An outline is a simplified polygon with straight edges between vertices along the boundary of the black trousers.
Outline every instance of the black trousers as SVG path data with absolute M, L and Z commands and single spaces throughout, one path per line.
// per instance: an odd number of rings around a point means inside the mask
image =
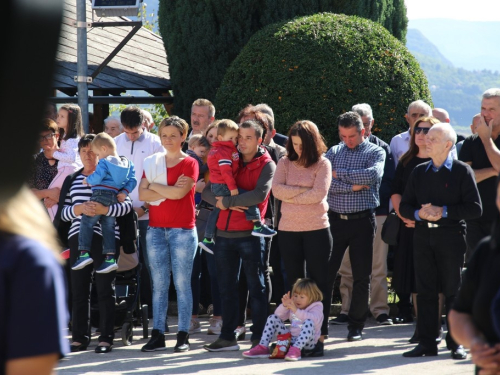
M 301 232 L 278 231 L 280 253 L 283 260 L 288 281 L 291 287 L 300 278 L 308 277 L 315 281 L 318 287 L 323 293 L 324 320 L 321 329 L 321 335 L 328 335 L 328 320 L 331 302 L 331 288 L 329 299 L 328 296 L 328 263 L 331 255 L 332 243 L 332 238 L 328 227 L 320 230 Z
M 414 259 L 417 291 L 418 327 L 421 345 L 431 349 L 437 347 L 436 338 L 440 323 L 437 319 L 439 308 L 438 295 L 441 291 L 444 295 L 447 315 L 453 303 L 461 282 L 461 271 L 463 266 L 466 243 L 463 231 L 460 227 L 451 227 L 429 228 L 417 226 L 414 235 Z M 447 346 L 450 350 L 456 349 L 457 345 L 451 337 L 448 324 L 448 333 L 446 339 Z
M 113 344 L 114 335 L 115 301 L 115 279 L 116 271 L 104 274 L 100 274 L 94 273 L 94 269 L 100 265 L 106 256 L 102 254 L 102 237 L 95 234 L 93 236 L 90 255 L 95 262 L 80 270 L 71 270 L 72 304 L 73 313 L 72 316 L 72 341 L 83 343 L 90 341 L 91 334 L 90 317 L 90 297 L 92 282 L 92 273 L 94 276 L 97 292 L 100 321 L 99 326 L 101 334 L 97 341 Z M 76 235 L 69 238 L 70 254 L 70 264 L 74 263 L 78 255 L 78 236 Z M 118 240 L 117 242 L 117 248 L 119 248 Z
M 329 211 L 330 228 L 333 239 L 333 246 L 331 259 L 329 265 L 328 280 L 330 302 L 334 283 L 344 255 L 347 248 L 349 248 L 349 254 L 351 261 L 353 280 L 353 284 L 352 299 L 348 315 L 349 319 L 348 329 L 352 328 L 363 329 L 368 315 L 369 291 L 370 277 L 372 268 L 373 250 L 373 243 L 376 230 L 376 220 L 374 214 L 363 218 L 351 220 L 343 220 L 338 218 Z
M 466 262 L 469 262 L 475 250 L 478 243 L 484 238 L 490 235 L 492 231 L 493 221 L 487 220 L 480 220 L 471 220 L 466 222 L 467 226 L 466 235 L 467 248 L 466 257 Z

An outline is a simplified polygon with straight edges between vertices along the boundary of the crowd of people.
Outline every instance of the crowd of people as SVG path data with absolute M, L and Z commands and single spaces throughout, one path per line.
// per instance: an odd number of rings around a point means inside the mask
M 411 342 L 418 346 L 402 355 L 406 357 L 435 356 L 442 337 L 443 314 L 449 322 L 446 343 L 453 359 L 468 358 L 463 345 L 470 347 L 473 360 L 485 370 L 496 374 L 500 337 L 493 328 L 497 319 L 494 300 L 499 284 L 488 279 L 497 260 L 498 234 L 484 240 L 498 225 L 497 177 L 500 171 L 500 89 L 489 89 L 483 94 L 480 114 L 474 117 L 471 136 L 458 140 L 447 112 L 419 100 L 410 103 L 405 116 L 409 130 L 395 136 L 388 144 L 372 133 L 375 121 L 371 107 L 367 103 L 358 104 L 335 120 L 341 143 L 327 146 L 316 124 L 304 119 L 291 125 L 286 136 L 276 133 L 274 113 L 267 104 L 247 105 L 233 120 L 215 118 L 215 106 L 204 98 L 192 104 L 191 125 L 177 116 L 165 118 L 156 128 L 150 114 L 132 105 L 104 122 L 104 134 L 84 134 L 80 109 L 77 105 L 51 106 L 40 134 L 41 151 L 36 157 L 29 185 L 54 222 L 63 248 L 70 248 L 66 271 L 70 282 L 71 352 L 86 350 L 90 343 L 90 284 L 94 278 L 99 314 L 99 335 L 96 354 L 112 351 L 114 336 L 115 297 L 114 284 L 122 246 L 134 240 L 143 267 L 141 297 L 152 305 L 153 331 L 142 351 L 166 350 L 165 334 L 169 332 L 167 312 L 172 278 L 178 307 L 178 327 L 174 352 L 190 350 L 189 336 L 200 332 L 199 311 L 202 272 L 210 287 L 212 314 L 208 333 L 219 337 L 204 347 L 209 352 L 239 350 L 238 340 L 246 338 L 246 308 L 251 308 L 251 349 L 242 354 L 248 359 L 270 356 L 269 344 L 279 335 L 291 334 L 285 359 L 295 361 L 304 356 L 323 356 L 329 324 L 347 325 L 347 341 L 360 341 L 370 311 L 380 326 L 417 322 Z M 397 316 L 391 316 L 388 304 L 387 261 L 389 246 L 382 239 L 382 229 L 392 209 L 399 220 L 391 285 L 399 298 Z M 336 275 L 341 274 L 342 311 L 336 318 L 328 320 Z M 130 221 L 138 220 L 138 239 L 130 233 Z M 269 317 L 269 303 L 272 299 L 280 305 Z M 465 263 L 468 268 L 461 290 L 461 274 Z

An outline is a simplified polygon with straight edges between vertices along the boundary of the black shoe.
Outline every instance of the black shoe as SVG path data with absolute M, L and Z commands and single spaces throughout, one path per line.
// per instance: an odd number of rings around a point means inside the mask
M 415 348 L 410 351 L 403 353 L 403 357 L 412 358 L 416 357 L 429 356 L 436 356 L 438 355 L 437 348 L 438 347 L 430 349 L 423 346 L 419 344 Z
M 302 356 L 305 357 L 323 357 L 324 355 L 324 343 L 320 341 L 318 341 L 313 349 L 309 350 L 305 349 L 302 350 Z
M 383 313 L 384 314 L 380 314 L 376 319 L 377 323 L 380 325 L 393 325 L 393 321 L 389 317 L 387 314 Z
M 456 360 L 468 359 L 467 358 L 467 354 L 465 351 L 464 347 L 461 345 L 459 345 L 456 349 L 452 349 L 451 352 L 451 357 Z
M 82 343 L 78 345 L 70 345 L 70 350 L 72 353 L 75 352 L 83 351 L 87 350 L 88 344 L 89 346 L 89 341 L 85 342 L 87 343 Z
M 335 318 L 330 320 L 329 322 L 330 324 L 339 325 L 344 325 L 348 323 L 348 315 L 344 314 L 340 314 Z
M 355 328 L 351 328 L 348 333 L 347 340 L 351 342 L 354 341 L 360 341 L 362 340 L 362 336 L 361 329 Z
M 95 353 L 102 354 L 108 353 L 112 351 L 112 349 L 113 345 L 103 346 L 98 345 L 95 349 Z
M 141 351 L 144 352 L 150 352 L 155 351 L 166 350 L 165 339 L 165 338 L 164 334 L 159 332 L 159 330 L 155 329 L 153 329 L 151 334 L 151 338 L 147 344 L 142 347 Z
M 189 351 L 190 349 L 190 345 L 188 339 L 189 339 L 189 335 L 188 333 L 183 331 L 179 331 L 177 334 L 177 342 L 174 348 L 174 352 L 182 352 Z
M 413 322 L 413 317 L 410 313 L 409 315 L 399 315 L 394 319 L 394 323 L 399 324 L 404 324 Z

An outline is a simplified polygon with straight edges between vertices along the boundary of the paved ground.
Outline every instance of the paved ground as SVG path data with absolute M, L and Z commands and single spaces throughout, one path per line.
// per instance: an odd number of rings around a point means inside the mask
M 398 375 L 429 374 L 444 375 L 473 374 L 474 368 L 470 360 L 460 361 L 452 360 L 443 340 L 440 345 L 439 356 L 434 357 L 411 359 L 403 358 L 401 354 L 414 346 L 406 341 L 413 335 L 414 325 L 378 326 L 372 318 L 364 331 L 364 341 L 353 343 L 346 342 L 347 326 L 330 326 L 330 337 L 325 344 L 325 356 L 321 358 L 305 358 L 297 362 L 287 362 L 280 360 L 256 359 L 252 360 L 243 358 L 241 352 L 250 348 L 249 340 L 240 341 L 240 351 L 217 353 L 210 353 L 204 350 L 202 346 L 215 340 L 216 336 L 207 336 L 208 318 L 202 322 L 202 332 L 191 336 L 191 351 L 183 353 L 172 353 L 175 342 L 175 333 L 167 334 L 167 351 L 143 354 L 139 349 L 148 341 L 142 339 L 142 328 L 138 327 L 134 332 L 137 339 L 131 346 L 124 347 L 118 339 L 112 352 L 107 354 L 95 354 L 93 350 L 97 344 L 94 336 L 89 351 L 71 354 L 60 363 L 58 374 L 239 374 L 279 374 L 292 375 L 327 374 L 371 374 Z M 177 332 L 176 320 L 169 318 L 172 322 L 171 332 Z

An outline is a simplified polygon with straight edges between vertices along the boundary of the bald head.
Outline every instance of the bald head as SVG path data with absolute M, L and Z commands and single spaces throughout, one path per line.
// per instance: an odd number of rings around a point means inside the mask
M 470 127 L 472 134 L 476 134 L 476 129 L 479 124 L 481 118 L 481 114 L 479 113 L 475 115 L 472 120 L 472 125 L 471 123 Z
M 143 124 L 142 122 L 143 127 L 149 130 L 153 128 L 155 124 L 154 123 L 151 113 L 145 110 L 142 110 L 143 116 Z
M 446 110 L 442 108 L 436 108 L 432 109 L 432 116 L 436 118 L 442 123 L 449 123 L 450 121 L 449 113 Z

